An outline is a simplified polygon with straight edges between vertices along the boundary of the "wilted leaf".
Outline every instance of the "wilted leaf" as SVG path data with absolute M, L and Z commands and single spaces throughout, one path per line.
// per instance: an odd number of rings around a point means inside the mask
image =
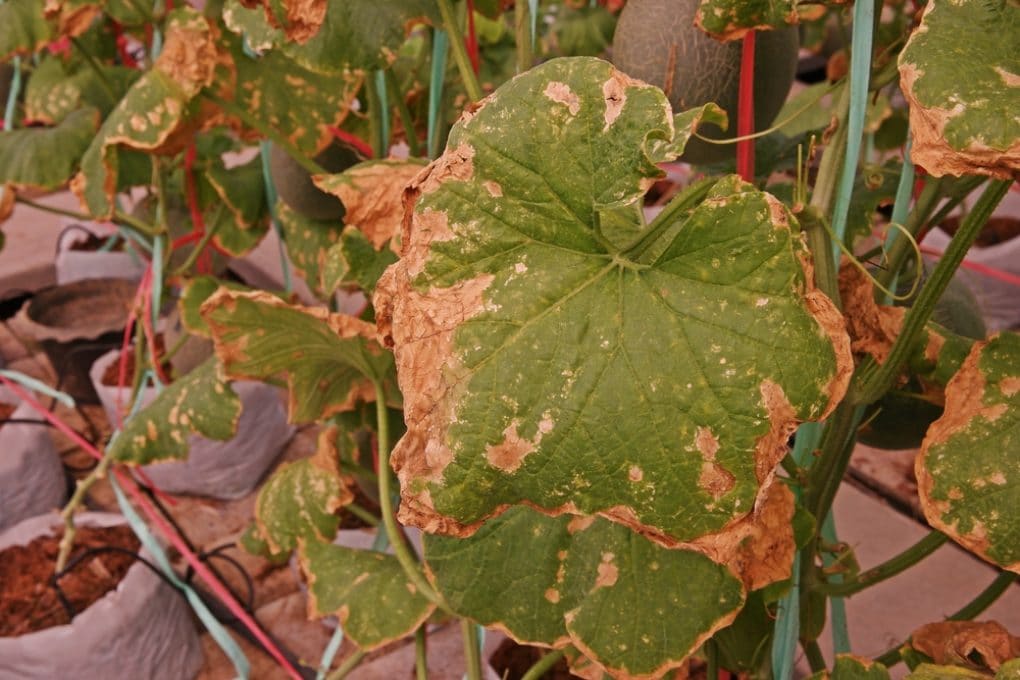
M 808 680 L 889 680 L 890 676 L 886 667 L 878 662 L 848 654 L 839 654 L 836 658 L 832 671 L 824 671 L 811 675 Z
M 928 522 L 977 555 L 1010 570 L 1020 572 L 1020 542 L 1017 538 L 1020 521 L 1020 442 L 1018 438 L 1020 414 L 1020 334 L 1004 332 L 987 341 L 976 343 L 962 366 L 945 388 L 945 413 L 929 428 L 915 465 L 921 504 Z
M 799 17 L 795 0 L 701 0 L 694 22 L 699 28 L 715 38 L 726 41 L 742 38 L 750 30 L 768 30 L 798 23 Z
M 662 91 L 626 77 L 601 60 L 578 58 L 551 61 L 508 83 L 454 126 L 446 153 L 410 186 L 401 260 L 381 279 L 375 302 L 381 330 L 393 340 L 409 430 L 393 452 L 403 493 L 402 519 L 431 531 L 466 535 L 511 504 L 527 502 L 552 513 L 600 514 L 673 545 L 723 531 L 750 513 L 786 449 L 788 435 L 800 420 L 821 418 L 843 395 L 852 365 L 842 319 L 829 300 L 814 290 L 802 264 L 806 255 L 789 214 L 777 200 L 731 177 L 719 181 L 698 208 L 640 231 L 636 244 L 614 244 L 600 227 L 602 215 L 636 203 L 660 172 L 655 164 L 676 157 L 698 119 L 698 111 L 678 115 L 678 129 Z
M 400 228 L 404 212 L 404 189 L 424 167 L 425 163 L 417 159 L 403 160 L 388 159 L 377 161 L 365 161 L 337 174 L 313 176 L 313 180 L 320 189 L 336 196 L 343 202 L 345 210 L 344 223 L 361 231 L 368 239 L 376 250 L 380 250 L 389 244 Z
M 102 3 L 95 0 L 45 0 L 44 12 L 46 17 L 55 28 L 55 32 L 57 36 L 77 37 L 87 30 L 102 10 Z
M 202 313 L 212 333 L 217 354 L 230 378 L 264 380 L 286 373 L 289 390 L 288 409 L 290 422 L 313 422 L 352 408 L 358 400 L 371 400 L 375 397 L 369 379 L 383 380 L 392 369 L 392 356 L 375 342 L 375 330 L 371 325 L 353 317 L 330 313 L 324 308 L 309 308 L 288 304 L 265 292 L 241 293 L 221 289 L 202 306 Z
M 99 112 L 90 107 L 80 109 L 69 114 L 55 127 L 32 127 L 0 132 L 0 183 L 10 183 L 17 186 L 52 190 L 63 186 L 72 176 L 95 135 L 99 122 Z
M 269 212 L 265 196 L 265 187 L 261 159 L 257 156 L 248 162 L 228 169 L 219 159 L 208 165 L 204 176 L 229 211 L 236 228 L 246 230 L 255 227 L 265 227 Z
M 127 421 L 122 430 L 110 445 L 109 455 L 119 462 L 142 465 L 165 460 L 186 458 L 190 448 L 188 439 L 193 432 L 209 439 L 224 441 L 234 436 L 241 413 L 241 401 L 222 376 L 214 356 L 187 374 L 177 379 L 159 394 L 155 400 Z
M 138 70 L 119 66 L 97 66 L 103 72 L 101 77 L 91 68 L 84 68 L 74 72 L 68 71 L 59 57 L 45 58 L 32 72 L 25 89 L 25 119 L 34 123 L 54 125 L 62 121 L 68 114 L 84 105 L 95 107 L 105 117 L 119 101 L 141 74 Z
M 1020 7 L 1010 0 L 934 0 L 926 5 L 920 26 L 914 31 L 899 58 L 901 86 L 909 104 L 911 132 L 913 136 L 912 160 L 933 175 L 982 174 L 1009 180 L 1020 171 L 1020 119 L 1015 115 L 1020 94 Z
M 962 621 L 944 621 L 924 625 L 911 634 L 911 646 L 931 658 L 935 663 L 962 666 L 978 670 L 997 671 L 1006 661 L 1020 657 L 1020 638 L 1013 636 L 999 623 L 992 621 L 984 622 Z
M 729 570 L 697 552 L 682 549 L 668 550 L 620 525 L 602 519 L 574 516 L 549 517 L 521 505 L 486 523 L 469 539 L 425 535 L 425 558 L 441 592 L 454 611 L 486 625 L 504 629 L 518 641 L 556 647 L 572 644 L 616 676 L 658 677 L 682 663 L 711 633 L 731 623 L 744 602 L 743 585 Z
M 197 105 L 192 101 L 202 88 L 212 83 L 219 60 L 219 56 L 208 22 L 196 10 L 186 7 L 174 11 L 167 28 L 164 48 L 153 67 L 136 82 L 106 120 L 82 160 L 81 170 L 72 183 L 72 189 L 95 218 L 109 218 L 114 210 L 113 196 L 116 189 L 119 161 L 117 147 L 157 153 L 179 150 L 183 140 L 178 138 L 189 124 L 196 124 Z
M 345 634 L 363 650 L 371 650 L 403 637 L 412 632 L 429 617 L 436 607 L 418 593 L 395 557 L 384 553 L 354 549 L 315 541 L 303 541 L 300 553 L 301 564 L 309 585 L 310 611 L 314 616 L 337 615 Z
M 3 28 L 0 32 L 0 61 L 7 61 L 13 56 L 33 53 L 53 39 L 52 30 L 43 13 L 43 3 L 39 0 L 8 0 L 0 5 L 0 24 Z
M 338 453 L 334 443 L 337 428 L 330 426 L 319 433 L 316 453 L 309 458 L 281 465 L 271 476 L 259 492 L 255 506 L 255 518 L 260 534 L 273 554 L 288 553 L 297 548 L 300 539 L 329 542 L 335 537 L 339 526 L 339 517 L 335 511 L 353 500 L 353 494 L 343 481 L 338 468 Z

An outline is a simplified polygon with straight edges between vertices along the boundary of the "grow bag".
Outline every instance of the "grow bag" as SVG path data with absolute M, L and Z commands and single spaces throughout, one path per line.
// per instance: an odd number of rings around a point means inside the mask
M 63 467 L 47 428 L 40 424 L 12 424 L 0 425 L 0 531 L 27 518 L 49 512 L 62 506 L 67 496 L 67 484 Z M 41 419 L 28 404 L 21 404 L 18 397 L 0 386 L 0 402 L 18 405 L 9 419 Z
M 129 310 L 133 302 L 136 286 L 131 281 L 104 278 L 83 280 L 69 284 L 52 287 L 39 292 L 27 301 L 18 312 L 19 323 L 44 351 L 59 377 L 59 387 L 78 401 L 95 404 L 99 401 L 89 378 L 89 368 L 99 356 L 120 345 Z
M 75 617 L 71 623 L 11 638 L 0 638 L 0 678 L 51 680 L 55 678 L 101 678 L 106 677 L 178 680 L 194 677 L 203 662 L 201 645 L 187 605 L 176 591 L 143 564 L 135 562 L 118 586 Z M 56 514 L 33 517 L 0 534 L 0 549 L 13 545 L 24 545 L 62 522 Z M 117 514 L 85 513 L 75 518 L 79 524 L 95 526 L 111 526 L 124 523 L 124 519 Z
M 231 384 L 242 402 L 242 412 L 235 437 L 226 441 L 214 441 L 193 434 L 189 440 L 190 452 L 186 460 L 165 462 L 144 466 L 145 473 L 159 488 L 167 492 L 205 496 L 220 499 L 235 499 L 249 493 L 262 478 L 292 436 L 295 428 L 288 423 L 278 389 L 260 382 L 239 381 Z M 101 356 L 93 365 L 90 374 L 95 389 L 111 423 L 117 423 L 117 394 L 121 394 L 121 405 L 124 409 L 129 403 L 130 390 L 102 384 L 103 373 L 119 358 L 119 349 Z M 148 387 L 141 396 L 143 407 L 156 398 L 156 389 Z
M 74 232 L 78 230 L 94 238 L 104 238 L 81 225 L 71 224 L 58 236 L 56 257 L 54 261 L 57 284 L 61 285 L 92 278 L 110 278 L 123 279 L 136 282 L 140 280 L 145 270 L 146 262 L 137 254 L 127 250 L 113 251 L 91 250 L 79 250 L 72 247 L 81 240 L 73 238 Z

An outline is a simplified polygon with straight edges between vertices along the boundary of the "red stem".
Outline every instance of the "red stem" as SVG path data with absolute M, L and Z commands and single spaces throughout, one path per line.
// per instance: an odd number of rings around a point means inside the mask
M 739 87 L 737 135 L 743 137 L 754 133 L 754 91 L 755 31 L 750 29 L 744 36 L 742 46 L 741 65 Z M 755 152 L 755 139 L 745 139 L 737 142 L 736 151 L 737 172 L 745 181 L 752 182 L 754 178 Z
M 200 240 L 205 232 L 205 223 L 199 203 L 195 177 L 193 169 L 197 153 L 195 144 L 191 143 L 186 151 L 184 162 L 185 189 L 189 212 L 193 223 L 193 231 L 186 237 L 196 241 Z M 204 248 L 196 263 L 196 269 L 201 274 L 209 274 L 212 270 L 211 256 L 208 250 Z
M 373 151 L 370 145 L 359 137 L 351 133 L 334 126 L 328 126 L 328 130 L 333 136 L 355 148 L 361 155 L 370 160 L 374 155 Z

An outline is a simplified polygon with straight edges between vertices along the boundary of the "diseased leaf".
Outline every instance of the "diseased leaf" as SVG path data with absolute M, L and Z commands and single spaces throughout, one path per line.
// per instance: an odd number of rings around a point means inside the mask
M 323 271 L 329 250 L 339 242 L 343 226 L 339 220 L 331 221 L 316 220 L 305 216 L 287 205 L 284 201 L 278 200 L 275 212 L 278 224 L 283 234 L 287 252 L 297 272 L 320 299 L 325 299 L 331 292 L 323 279 Z
M 899 58 L 901 88 L 909 103 L 913 161 L 934 176 L 976 174 L 1011 180 L 1020 170 L 1020 119 L 1015 115 L 1020 97 L 1020 6 L 1009 0 L 934 0 L 926 4 L 920 25 L 911 35 Z
M 340 69 L 324 74 L 308 70 L 277 49 L 257 59 L 245 55 L 238 44 L 232 48 L 232 56 L 237 72 L 235 103 L 265 124 L 280 133 L 304 153 L 312 157 L 324 148 L 333 137 L 328 127 L 340 125 L 347 116 L 362 81 L 361 77 Z
M 314 176 L 313 180 L 319 188 L 338 197 L 343 202 L 345 210 L 344 223 L 361 231 L 378 251 L 389 245 L 401 226 L 404 211 L 403 198 L 404 189 L 425 166 L 425 162 L 417 159 L 403 160 L 387 159 L 359 163 L 343 172 L 331 175 Z
M 401 260 L 382 278 L 374 301 L 381 330 L 394 344 L 409 430 L 392 455 L 402 486 L 401 519 L 433 532 L 467 535 L 511 504 L 526 502 L 552 513 L 600 514 L 672 546 L 723 532 L 748 515 L 761 497 L 798 421 L 822 417 L 844 394 L 852 364 L 841 316 L 804 273 L 806 254 L 789 212 L 775 199 L 731 177 L 718 181 L 702 204 L 670 221 L 643 228 L 634 245 L 613 243 L 600 228 L 602 215 L 635 204 L 660 172 L 655 164 L 677 156 L 698 120 L 698 111 L 673 116 L 662 91 L 624 76 L 596 58 L 554 59 L 510 82 L 468 114 L 452 129 L 446 153 L 410 185 Z
M 325 17 L 327 5 L 327 0 L 261 0 L 267 22 L 272 26 L 281 30 L 286 39 L 302 43 L 306 42 L 317 33 Z
M 906 680 L 988 680 L 989 675 L 974 670 L 957 666 L 948 666 L 923 663 L 913 670 L 906 678 Z
M 1012 636 L 1004 626 L 994 621 L 979 622 L 969 621 L 943 621 L 924 625 L 912 633 L 910 645 L 932 659 L 935 663 L 968 667 L 977 670 L 996 672 L 1006 661 L 1020 657 L 1020 637 Z
M 363 650 L 371 650 L 410 634 L 430 616 L 436 607 L 418 593 L 395 557 L 384 553 L 355 549 L 310 540 L 301 542 L 300 561 L 309 586 L 310 612 L 315 616 L 337 615 L 345 635 Z
M 359 289 L 370 295 L 374 292 L 377 282 L 387 268 L 398 260 L 397 255 L 388 246 L 377 251 L 362 232 L 355 228 L 348 227 L 342 232 L 340 242 L 331 247 L 326 254 L 325 263 L 321 270 L 322 290 L 330 293 L 343 286 L 353 283 Z
M 94 109 L 87 107 L 70 113 L 56 127 L 33 127 L 0 132 L 0 183 L 9 183 L 16 186 L 52 190 L 62 186 L 70 180 L 94 136 L 99 123 L 99 113 Z
M 358 400 L 373 400 L 375 395 L 370 380 L 384 380 L 392 369 L 393 357 L 375 342 L 375 330 L 371 325 L 353 317 L 330 313 L 324 308 L 309 308 L 288 304 L 265 292 L 240 293 L 222 289 L 209 298 L 202 308 L 202 314 L 212 333 L 217 355 L 223 363 L 227 375 L 234 379 L 265 380 L 286 373 L 289 390 L 288 406 L 289 420 L 296 423 L 317 421 L 354 407 Z M 388 390 L 388 396 L 396 398 L 395 390 Z
M 1020 659 L 1013 659 L 1002 664 L 995 676 L 994 680 L 1016 680 L 1020 679 Z
M 257 7 L 245 7 L 240 0 L 226 0 L 223 7 L 222 18 L 228 29 L 243 38 L 248 48 L 257 53 L 264 52 L 283 42 L 285 38 L 282 31 L 274 27 L 267 21 L 263 10 Z
M 110 445 L 109 454 L 119 462 L 135 465 L 143 465 L 158 461 L 186 458 L 190 448 L 189 437 L 193 432 L 209 439 L 224 441 L 234 436 L 242 410 L 241 401 L 221 375 L 215 356 L 209 359 L 186 375 L 177 379 L 160 393 L 153 402 L 129 419 L 122 430 Z
M 193 277 L 184 284 L 178 303 L 178 308 L 181 320 L 188 333 L 206 338 L 211 338 L 211 334 L 205 321 L 201 315 L 201 305 L 221 287 L 236 291 L 249 291 L 249 288 L 231 281 L 224 281 L 206 275 Z
M 717 564 L 701 553 L 683 549 L 668 550 L 620 525 L 597 518 L 563 515 L 552 518 L 523 506 L 515 506 L 465 539 L 425 534 L 425 557 L 439 589 L 454 611 L 486 625 L 504 629 L 518 641 L 556 647 L 572 644 L 617 677 L 658 677 L 680 664 L 715 631 L 731 623 L 744 602 L 743 584 L 725 567 Z
M 265 197 L 265 186 L 260 157 L 256 157 L 247 162 L 228 169 L 221 161 L 210 163 L 206 169 L 205 178 L 228 209 L 235 225 L 238 229 L 245 230 L 255 227 L 265 227 L 269 213 Z
M 972 552 L 1007 569 L 1020 573 L 1020 444 L 1018 438 L 1020 415 L 1020 334 L 1003 332 L 984 342 L 976 342 L 959 370 L 946 386 L 944 415 L 928 429 L 915 465 L 921 506 L 929 523 Z
M 795 0 L 701 0 L 695 19 L 695 24 L 702 30 L 717 39 L 725 41 L 740 39 L 750 30 L 768 30 L 798 23 L 799 17 Z
M 309 458 L 281 465 L 271 476 L 259 492 L 255 506 L 255 519 L 259 534 L 265 541 L 271 554 L 287 554 L 296 549 L 301 539 L 328 542 L 333 540 L 339 527 L 339 518 L 336 511 L 353 500 L 353 494 L 341 478 L 338 466 L 338 452 L 335 445 L 336 426 L 323 429 L 319 434 L 316 453 Z
M 0 32 L 0 61 L 6 61 L 16 55 L 24 55 L 34 53 L 54 38 L 52 30 L 43 13 L 43 3 L 39 0 L 8 0 L 0 5 L 0 24 L 3 28 Z
M 182 142 L 180 138 L 189 124 L 195 126 L 198 107 L 193 100 L 202 88 L 212 83 L 219 59 L 217 48 L 208 23 L 197 11 L 187 6 L 173 12 L 167 28 L 164 48 L 153 67 L 136 82 L 106 120 L 82 159 L 81 170 L 72 183 L 72 189 L 96 219 L 109 218 L 114 210 L 113 199 L 117 184 L 119 160 L 118 147 L 154 153 L 178 151 Z
M 865 658 L 847 654 L 839 654 L 836 658 L 832 671 L 821 671 L 810 676 L 808 680 L 889 680 L 890 676 L 886 667 L 880 663 Z

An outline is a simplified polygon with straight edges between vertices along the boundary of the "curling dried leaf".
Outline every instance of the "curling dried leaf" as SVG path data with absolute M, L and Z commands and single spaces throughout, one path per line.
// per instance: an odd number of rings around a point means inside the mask
M 225 0 L 223 8 L 222 17 L 225 25 L 229 30 L 243 38 L 248 48 L 257 53 L 261 53 L 283 42 L 285 38 L 283 32 L 273 26 L 267 21 L 263 10 L 258 7 L 245 7 L 240 0 Z
M 158 461 L 186 458 L 190 449 L 189 436 L 194 433 L 209 439 L 224 441 L 234 437 L 242 408 L 240 400 L 221 375 L 215 356 L 211 358 L 164 389 L 154 401 L 131 418 L 110 445 L 109 454 L 119 462 L 142 465 Z
M 344 223 L 361 231 L 378 251 L 386 247 L 398 232 L 403 218 L 403 190 L 424 167 L 424 162 L 416 159 L 404 160 L 388 159 L 362 162 L 341 173 L 313 177 L 315 184 L 322 190 L 338 197 L 344 205 L 345 210 Z
M 701 0 L 695 19 L 695 25 L 716 39 L 727 41 L 741 38 L 750 30 L 769 30 L 798 23 L 799 18 L 795 0 Z
M 3 28 L 0 32 L 0 62 L 9 60 L 12 56 L 30 54 L 35 52 L 54 38 L 52 30 L 43 13 L 43 3 L 39 0 L 8 0 L 0 5 L 0 24 Z
M 303 43 L 316 34 L 321 26 L 326 14 L 327 0 L 261 0 L 265 18 L 270 25 L 281 30 L 285 38 L 299 43 Z
M 320 431 L 316 453 L 309 458 L 281 465 L 271 476 L 259 492 L 255 506 L 255 519 L 259 534 L 265 541 L 271 554 L 286 554 L 297 548 L 299 540 L 332 541 L 339 527 L 339 517 L 336 511 L 353 500 L 353 494 L 341 478 L 338 466 L 338 453 L 335 446 L 336 428 L 332 427 Z
M 94 137 L 99 123 L 99 113 L 90 106 L 70 113 L 56 127 L 33 127 L 0 132 L 0 183 L 10 183 L 16 186 L 37 188 L 47 190 L 58 189 L 70 180 Z
M 392 369 L 393 357 L 375 342 L 375 330 L 371 325 L 353 317 L 330 313 L 324 308 L 309 308 L 288 304 L 265 292 L 241 293 L 223 289 L 211 296 L 202 308 L 202 313 L 212 333 L 216 352 L 230 378 L 264 380 L 286 373 L 289 390 L 288 409 L 290 422 L 313 422 L 353 408 L 359 400 L 371 400 L 375 395 L 369 380 L 384 380 Z M 397 397 L 392 389 L 389 396 Z
M 236 104 L 285 137 L 301 151 L 311 157 L 323 149 L 333 137 L 328 127 L 340 125 L 347 116 L 362 79 L 342 71 L 324 74 L 308 70 L 277 49 L 259 58 L 253 58 L 244 54 L 238 47 L 232 53 L 237 72 Z
M 1020 413 L 1020 334 L 1004 332 L 985 342 L 976 343 L 962 366 L 946 387 L 944 415 L 929 428 L 915 465 L 921 504 L 928 522 L 974 553 L 1007 569 L 1020 573 L 1020 468 L 1020 444 L 1018 440 Z
M 106 120 L 82 160 L 81 172 L 74 179 L 71 187 L 95 218 L 110 218 L 114 209 L 113 197 L 117 186 L 119 164 L 118 147 L 153 153 L 178 150 L 181 143 L 179 137 L 188 130 L 188 126 L 197 124 L 198 104 L 193 100 L 202 88 L 212 83 L 220 59 L 208 22 L 196 10 L 186 7 L 174 11 L 168 25 L 164 48 L 153 67 L 136 82 Z
M 276 206 L 276 214 L 277 222 L 283 234 L 287 252 L 295 269 L 320 299 L 325 299 L 332 291 L 323 277 L 329 250 L 339 242 L 343 228 L 343 222 L 315 220 L 299 213 L 280 200 Z
M 446 153 L 410 186 L 401 260 L 380 281 L 375 300 L 381 330 L 394 344 L 409 430 L 392 456 L 402 485 L 402 519 L 431 531 L 466 535 L 511 504 L 526 502 L 548 511 L 603 515 L 673 545 L 723 531 L 746 516 L 763 493 L 798 421 L 821 418 L 845 392 L 851 364 L 842 318 L 829 300 L 815 290 L 804 270 L 805 251 L 789 213 L 777 200 L 731 177 L 718 181 L 700 206 L 650 227 L 639 225 L 637 245 L 615 245 L 599 228 L 602 214 L 636 203 L 660 172 L 655 164 L 676 157 L 697 121 L 697 111 L 678 130 L 662 90 L 627 78 L 601 60 L 579 58 L 550 61 L 505 85 L 454 126 Z
M 466 539 L 425 535 L 425 558 L 440 591 L 454 611 L 486 625 L 504 629 L 518 641 L 556 647 L 572 644 L 616 677 L 659 677 L 680 664 L 713 632 L 731 623 L 744 602 L 744 587 L 731 571 L 698 552 L 682 549 L 668 550 L 618 524 L 590 517 L 548 516 L 519 505 L 483 525 L 474 535 Z
M 355 549 L 314 541 L 303 541 L 300 553 L 300 561 L 309 587 L 310 611 L 313 616 L 336 614 L 347 636 L 363 650 L 371 650 L 410 634 L 429 617 L 436 607 L 418 593 L 395 557 L 385 553 Z
M 977 622 L 971 621 L 944 621 L 924 625 L 911 635 L 911 647 L 931 658 L 935 663 L 970 667 L 974 669 L 995 672 L 1007 661 L 1020 657 L 1020 638 L 1013 636 L 1004 626 L 994 621 Z
M 912 159 L 934 176 L 982 174 L 1009 180 L 1020 171 L 1020 119 L 1016 114 L 1020 93 L 1020 6 L 1010 0 L 934 0 L 927 4 L 919 27 L 914 31 L 899 58 L 901 86 L 909 104 L 910 128 L 913 136 Z

